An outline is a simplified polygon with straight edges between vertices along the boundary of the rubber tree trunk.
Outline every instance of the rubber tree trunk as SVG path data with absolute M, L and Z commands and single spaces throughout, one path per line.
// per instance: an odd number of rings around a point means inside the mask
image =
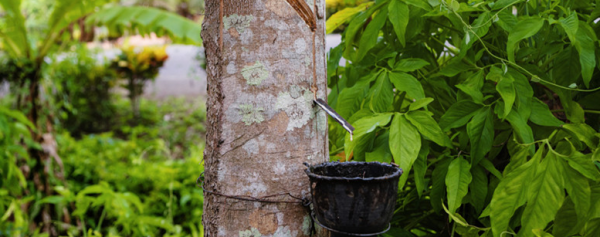
M 285 0 L 206 0 L 206 14 L 203 25 L 202 37 L 206 48 L 208 81 L 208 114 L 207 143 L 205 151 L 205 197 L 203 222 L 206 236 L 266 237 L 271 236 L 309 236 L 311 219 L 303 206 L 297 203 L 269 203 L 243 200 L 223 195 L 261 197 L 270 196 L 269 200 L 284 201 L 296 201 L 288 193 L 296 197 L 310 197 L 308 179 L 305 175 L 303 161 L 313 164 L 328 161 L 327 119 L 325 113 L 313 105 L 313 94 L 310 89 L 313 81 L 313 69 L 316 69 L 318 92 L 318 97 L 325 99 L 327 92 L 324 29 L 325 0 L 307 1 L 312 11 L 316 7 L 317 29 L 313 32 L 296 10 Z M 322 230 L 316 236 L 326 236 Z

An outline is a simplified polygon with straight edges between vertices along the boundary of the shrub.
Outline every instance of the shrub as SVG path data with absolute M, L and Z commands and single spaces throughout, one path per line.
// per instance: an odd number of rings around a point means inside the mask
M 332 159 L 347 159 L 398 163 L 405 172 L 401 178 L 398 208 L 393 222 L 395 234 L 438 236 L 457 234 L 464 236 L 551 236 L 600 236 L 600 198 L 600 183 L 599 114 L 597 102 L 600 98 L 597 59 L 598 47 L 596 13 L 600 6 L 590 1 L 437 1 L 381 0 L 349 17 L 342 44 L 330 52 L 328 70 L 330 92 L 329 103 L 356 127 L 353 142 L 339 124 L 331 123 L 329 135 Z M 337 67 L 342 56 L 348 61 L 344 67 Z

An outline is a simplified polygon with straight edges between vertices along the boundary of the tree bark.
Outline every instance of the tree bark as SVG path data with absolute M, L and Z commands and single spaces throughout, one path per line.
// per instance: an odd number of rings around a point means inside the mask
M 271 236 L 310 236 L 311 218 L 305 208 L 299 203 L 282 203 L 299 200 L 292 197 L 310 197 L 308 181 L 303 162 L 314 164 L 328 161 L 327 117 L 325 113 L 313 105 L 314 93 L 310 91 L 316 69 L 318 91 L 317 97 L 326 99 L 327 92 L 325 49 L 324 0 L 306 0 L 313 13 L 316 9 L 317 29 L 313 32 L 297 11 L 285 0 L 207 0 L 202 34 L 207 56 L 208 91 L 207 142 L 205 152 L 205 197 L 203 222 L 206 236 L 266 237 Z M 276 203 L 242 200 L 233 196 L 245 196 L 270 200 Z M 323 230 L 319 230 L 317 236 L 327 235 Z

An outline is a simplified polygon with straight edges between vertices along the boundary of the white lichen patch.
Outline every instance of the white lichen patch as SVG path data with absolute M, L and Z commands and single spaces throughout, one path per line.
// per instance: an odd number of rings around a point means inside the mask
M 226 68 L 227 73 L 230 74 L 235 74 L 237 71 L 236 64 L 235 66 L 235 61 L 231 60 L 233 61 L 230 61 Z
M 253 227 L 249 230 L 241 231 L 239 231 L 239 237 L 261 237 L 262 235 L 259 231 L 259 230 Z
M 242 104 L 238 106 L 238 108 L 239 112 L 242 117 L 242 121 L 247 125 L 250 125 L 254 123 L 260 123 L 265 120 L 262 114 L 264 110 L 262 107 L 255 107 L 254 105 L 250 104 Z
M 244 67 L 241 72 L 244 79 L 246 79 L 248 85 L 260 85 L 261 82 L 267 78 L 269 73 L 268 71 L 263 64 L 259 61 L 258 61 L 253 65 Z
M 299 38 L 295 40 L 294 44 L 295 52 L 299 54 L 306 53 L 307 48 L 306 41 L 305 42 L 304 38 Z
M 233 14 L 223 18 L 224 29 L 227 30 L 231 28 L 235 28 L 240 34 L 244 32 L 246 28 L 250 27 L 250 22 L 255 18 L 251 15 L 241 15 Z
M 275 233 L 274 232 L 273 237 L 288 237 L 297 236 L 292 234 L 288 226 L 279 226 Z
M 253 196 L 257 196 L 262 195 L 267 191 L 267 187 L 266 186 L 261 180 L 261 178 L 259 174 L 255 172 L 249 175 L 247 175 L 247 183 L 238 183 L 238 190 L 242 190 L 242 195 L 247 195 L 249 194 Z
M 295 128 L 300 128 L 307 124 L 309 120 L 313 117 L 312 106 L 311 106 L 313 94 L 308 91 L 304 91 L 304 95 L 297 98 L 293 98 L 288 92 L 283 92 L 278 95 L 276 105 L 276 109 L 280 110 L 284 110 L 288 116 L 289 120 L 287 128 L 287 131 L 291 131 Z
M 325 112 L 318 107 L 315 107 L 316 111 L 315 110 L 315 115 L 316 119 L 314 121 L 317 131 L 322 135 L 326 134 L 325 133 L 328 129 L 327 120 L 327 116 Z
M 248 141 L 241 147 L 248 153 L 246 154 L 251 155 L 258 154 L 259 150 L 259 145 L 257 140 L 256 139 L 252 139 Z

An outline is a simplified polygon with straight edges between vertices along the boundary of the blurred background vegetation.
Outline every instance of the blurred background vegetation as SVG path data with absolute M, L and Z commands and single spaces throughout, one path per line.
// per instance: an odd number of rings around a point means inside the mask
M 204 11 L 204 0 L 0 0 L 0 236 L 203 236 L 202 217 L 203 191 L 196 186 L 196 179 L 203 170 L 204 125 L 205 113 L 204 98 L 169 97 L 161 99 L 143 96 L 144 85 L 153 80 L 168 56 L 164 46 L 143 46 L 122 42 L 129 36 L 141 35 L 167 38 L 167 44 L 183 43 L 201 46 L 199 31 Z M 347 7 L 355 7 L 367 0 L 327 0 L 328 16 Z M 113 59 L 101 58 L 106 45 L 120 50 Z M 335 28 L 339 33 L 345 26 L 339 25 Z

